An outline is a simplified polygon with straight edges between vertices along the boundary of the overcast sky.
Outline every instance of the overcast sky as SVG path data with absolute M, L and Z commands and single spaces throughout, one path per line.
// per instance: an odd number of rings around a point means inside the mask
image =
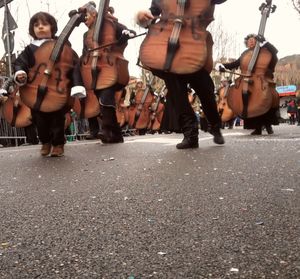
M 28 34 L 28 28 L 29 18 L 35 13 L 39 11 L 46 11 L 51 13 L 58 20 L 59 34 L 68 21 L 68 12 L 73 9 L 76 9 L 89 1 L 83 0 L 13 0 L 9 5 L 10 10 L 19 27 L 16 31 L 14 51 L 22 50 L 24 46 L 30 42 L 30 38 Z M 273 4 L 277 6 L 276 10 L 268 19 L 265 33 L 265 37 L 278 48 L 279 52 L 278 54 L 279 58 L 294 54 L 300 54 L 300 38 L 299 34 L 300 24 L 300 16 L 292 7 L 291 0 L 273 0 Z M 238 43 L 236 55 L 244 50 L 243 39 L 248 33 L 257 33 L 259 26 L 261 14 L 258 8 L 264 0 L 228 0 L 223 5 L 216 5 L 215 18 L 215 22 L 221 22 L 225 30 L 230 34 L 235 36 Z M 151 0 L 110 0 L 110 5 L 114 7 L 116 17 L 129 28 L 134 29 L 139 33 L 144 32 L 144 29 L 138 28 L 134 23 L 134 16 L 138 10 L 149 8 Z M 139 67 L 135 66 L 137 60 L 139 48 L 142 38 L 130 40 L 124 56 L 130 61 L 129 67 L 131 75 L 139 75 L 140 71 Z M 82 48 L 82 36 L 86 29 L 85 25 L 83 23 L 75 29 L 71 35 L 70 40 L 74 48 L 80 56 Z M 1 8 L 0 13 L 1 16 L 0 27 L 2 31 L 4 8 Z M 4 53 L 4 47 L 2 42 L 0 42 L 0 58 Z M 97 5 L 99 1 L 96 0 Z

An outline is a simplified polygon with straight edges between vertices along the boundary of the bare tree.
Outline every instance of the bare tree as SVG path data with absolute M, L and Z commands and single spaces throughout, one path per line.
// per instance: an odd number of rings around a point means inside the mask
M 292 3 L 296 11 L 300 14 L 300 0 L 292 0 Z
M 229 34 L 223 27 L 222 20 L 218 20 L 211 23 L 208 28 L 211 33 L 212 34 L 214 43 L 213 48 L 213 52 L 214 60 L 217 61 L 221 61 L 225 62 L 229 57 L 234 57 L 238 55 L 237 52 L 239 50 L 237 46 L 236 38 L 236 34 Z

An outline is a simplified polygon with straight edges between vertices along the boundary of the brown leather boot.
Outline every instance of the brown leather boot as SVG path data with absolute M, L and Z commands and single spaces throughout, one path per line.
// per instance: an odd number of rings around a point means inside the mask
M 51 145 L 50 143 L 46 143 L 42 145 L 40 152 L 41 156 L 48 156 L 51 150 Z
M 60 157 L 64 155 L 64 145 L 56 145 L 58 146 L 53 146 L 51 154 L 51 157 Z

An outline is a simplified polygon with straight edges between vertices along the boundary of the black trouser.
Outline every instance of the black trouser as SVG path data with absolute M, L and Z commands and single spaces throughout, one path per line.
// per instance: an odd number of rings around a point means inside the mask
M 95 91 L 96 94 L 99 99 L 100 107 L 100 111 L 101 127 L 104 133 L 105 134 L 109 137 L 118 137 L 122 135 L 122 132 L 116 116 L 115 95 L 115 88 L 114 86 L 112 87 Z
M 215 98 L 214 93 L 214 85 L 212 80 L 209 74 L 206 70 L 202 69 L 197 72 L 190 74 L 181 75 L 170 73 L 160 73 L 153 72 L 162 78 L 163 78 L 165 82 L 168 89 L 169 94 L 174 94 L 173 102 L 176 113 L 181 127 L 185 136 L 189 136 L 190 132 L 195 135 L 195 130 L 197 126 L 197 119 L 193 110 L 188 100 L 187 85 L 190 84 L 191 88 L 193 88 L 200 99 L 203 110 L 210 125 L 215 126 L 221 126 L 221 120 L 218 112 Z
M 24 128 L 25 132 L 26 138 L 27 143 L 34 144 L 38 144 L 39 142 L 37 133 L 37 129 L 36 129 L 35 125 L 32 124 Z
M 53 112 L 49 112 L 33 111 L 32 109 L 32 119 L 37 128 L 39 138 L 42 144 L 49 143 L 55 146 L 65 144 L 64 124 L 65 126 L 65 115 L 64 110 L 61 110 Z
M 89 128 L 90 134 L 95 137 L 97 137 L 98 132 L 99 134 L 100 129 L 98 119 L 96 115 L 95 117 L 89 118 L 88 117 Z

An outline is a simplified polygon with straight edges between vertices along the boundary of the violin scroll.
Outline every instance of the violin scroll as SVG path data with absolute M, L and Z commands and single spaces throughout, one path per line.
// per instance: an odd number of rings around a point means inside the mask
M 78 9 L 78 11 L 76 10 L 71 10 L 68 14 L 70 18 L 72 18 L 76 16 L 77 17 L 74 23 L 74 27 L 77 26 L 81 25 L 79 24 L 86 21 L 86 16 L 87 10 L 85 9 Z
M 261 10 L 261 14 L 266 14 L 267 18 L 269 15 L 269 14 L 275 12 L 275 11 L 277 7 L 276 5 L 272 5 L 272 0 L 266 0 L 266 3 L 262 3 L 260 7 L 259 8 L 260 12 Z

